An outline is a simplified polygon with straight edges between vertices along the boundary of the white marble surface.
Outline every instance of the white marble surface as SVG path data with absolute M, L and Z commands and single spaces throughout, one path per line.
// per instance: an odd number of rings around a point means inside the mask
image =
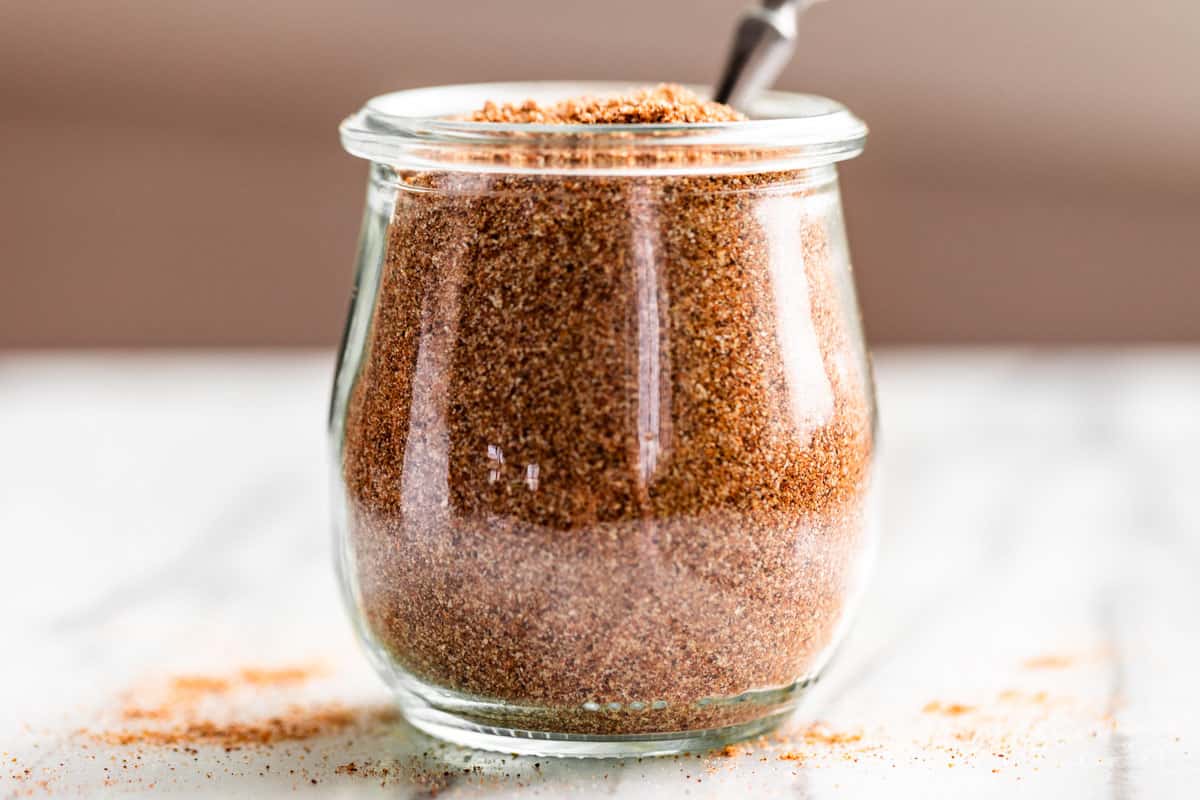
M 291 792 L 336 797 L 668 797 L 1195 797 L 1200 775 L 1200 392 L 1200 351 L 1048 354 L 926 351 L 885 353 L 877 358 L 883 419 L 887 523 L 875 579 L 858 623 L 825 681 L 811 693 L 795 725 L 823 720 L 828 730 L 862 737 L 839 745 L 804 739 L 756 746 L 748 754 L 623 762 L 517 759 L 437 746 L 401 723 L 280 746 L 232 751 L 104 744 L 79 729 L 102 730 L 128 690 L 181 674 L 222 675 L 246 666 L 323 665 L 323 678 L 244 700 L 238 715 L 269 713 L 271 705 L 337 702 L 354 709 L 387 702 L 385 692 L 358 653 L 337 597 L 330 562 L 323 423 L 333 356 L 327 355 L 0 356 L 0 621 L 3 625 L 0 695 L 0 796 L 125 796 L 162 790 L 226 797 L 267 797 Z M 367 766 L 372 776 L 337 774 L 334 767 L 351 762 Z

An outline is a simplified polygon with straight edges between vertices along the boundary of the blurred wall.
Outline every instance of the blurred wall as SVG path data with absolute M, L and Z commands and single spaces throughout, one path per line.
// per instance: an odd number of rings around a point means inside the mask
M 345 309 L 367 165 L 341 152 L 335 125 L 372 93 L 435 83 L 555 77 L 709 81 L 722 61 L 731 24 L 747 0 L 614 0 L 586 3 L 534 0 L 458 3 L 291 0 L 168 2 L 157 0 L 6 0 L 0 17 L 0 346 L 278 345 L 335 343 Z M 1137 4 L 1112 0 L 832 0 L 814 8 L 803 22 L 800 50 L 781 87 L 829 94 L 847 103 L 873 126 L 867 154 L 842 169 L 851 237 L 868 330 L 875 342 L 1200 340 L 1200 5 L 1193 0 L 1160 0 Z

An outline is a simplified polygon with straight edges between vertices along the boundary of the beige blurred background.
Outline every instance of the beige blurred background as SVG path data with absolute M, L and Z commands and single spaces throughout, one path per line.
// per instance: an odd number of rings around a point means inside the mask
M 370 95 L 412 86 L 465 81 L 547 78 L 711 81 L 720 65 L 732 23 L 746 0 L 657 0 L 453 2 L 274 0 L 5 0 L 0 9 L 0 347 L 260 346 L 333 344 L 341 331 L 367 166 L 340 151 L 335 125 Z M 848 104 L 873 127 L 867 153 L 842 169 L 850 234 L 869 334 L 876 343 L 1199 341 L 1200 321 L 1200 4 L 1193 0 L 828 0 L 804 18 L 799 54 L 779 85 L 829 95 Z

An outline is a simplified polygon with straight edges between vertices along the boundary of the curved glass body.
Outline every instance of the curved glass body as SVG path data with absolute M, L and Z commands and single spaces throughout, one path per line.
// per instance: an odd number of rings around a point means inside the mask
M 452 167 L 377 162 L 372 169 L 353 301 L 332 404 L 339 567 L 351 613 L 369 653 L 415 726 L 461 743 L 513 752 L 576 755 L 658 753 L 714 745 L 764 731 L 791 710 L 800 692 L 820 673 L 845 626 L 873 548 L 874 401 L 846 246 L 835 168 L 830 162 L 770 170 L 728 167 L 655 170 L 655 156 L 639 152 L 634 169 L 589 171 L 571 167 L 581 159 L 505 162 L 491 142 L 487 159 L 460 158 Z

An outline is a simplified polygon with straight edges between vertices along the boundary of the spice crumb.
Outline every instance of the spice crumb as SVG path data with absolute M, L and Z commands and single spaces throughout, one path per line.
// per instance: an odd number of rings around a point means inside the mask
M 937 701 L 931 701 L 924 706 L 922 710 L 924 713 L 935 714 L 940 714 L 950 716 L 958 716 L 970 713 L 976 711 L 975 707 L 958 703 L 944 703 Z
M 1023 666 L 1028 669 L 1037 670 L 1053 670 L 1069 668 L 1075 664 L 1075 659 L 1069 656 L 1061 655 L 1044 655 L 1028 659 L 1023 662 Z

